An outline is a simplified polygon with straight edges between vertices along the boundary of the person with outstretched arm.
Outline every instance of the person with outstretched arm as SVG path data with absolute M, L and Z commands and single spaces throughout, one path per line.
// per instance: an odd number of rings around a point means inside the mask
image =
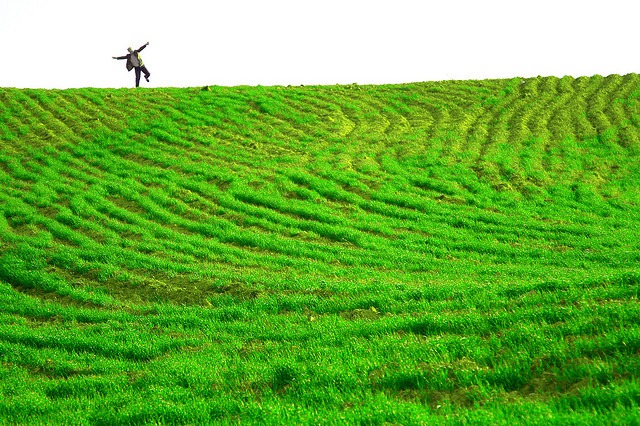
M 115 57 L 114 55 L 113 59 L 121 60 L 126 59 L 126 67 L 128 71 L 135 69 L 136 83 L 136 87 L 139 87 L 141 72 L 144 73 L 145 78 L 148 83 L 149 81 L 150 73 L 144 64 L 140 55 L 139 52 L 149 45 L 149 42 L 148 42 L 136 50 L 134 50 L 130 47 L 128 48 L 129 54 L 123 56 Z

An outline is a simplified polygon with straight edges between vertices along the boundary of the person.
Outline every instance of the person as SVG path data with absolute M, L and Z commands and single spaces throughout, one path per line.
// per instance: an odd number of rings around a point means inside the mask
M 139 87 L 141 72 L 144 73 L 145 78 L 148 83 L 149 81 L 150 73 L 144 64 L 140 55 L 139 52 L 149 45 L 149 42 L 148 42 L 136 50 L 133 50 L 130 46 L 128 49 L 129 54 L 123 56 L 115 57 L 115 56 L 111 58 L 119 60 L 127 59 L 126 66 L 128 72 L 135 68 L 136 83 L 136 87 Z

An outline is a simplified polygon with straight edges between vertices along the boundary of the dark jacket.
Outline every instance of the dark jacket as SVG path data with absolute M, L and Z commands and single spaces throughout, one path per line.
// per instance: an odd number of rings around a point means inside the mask
M 122 59 L 126 59 L 127 60 L 126 65 L 127 70 L 130 71 L 135 67 L 131 61 L 131 57 L 132 55 L 136 55 L 138 59 L 139 65 L 141 67 L 144 65 L 142 60 L 140 56 L 139 57 L 139 52 L 143 50 L 147 45 L 145 44 L 131 53 L 123 56 L 117 57 L 115 57 L 115 59 L 122 60 Z

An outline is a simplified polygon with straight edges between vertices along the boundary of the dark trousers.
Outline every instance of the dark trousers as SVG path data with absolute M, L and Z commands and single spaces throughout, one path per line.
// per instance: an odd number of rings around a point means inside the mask
M 139 87 L 139 83 L 141 74 L 142 71 L 144 74 L 146 79 L 148 80 L 150 73 L 147 69 L 144 65 L 140 67 L 134 67 L 135 69 L 136 83 L 136 87 Z

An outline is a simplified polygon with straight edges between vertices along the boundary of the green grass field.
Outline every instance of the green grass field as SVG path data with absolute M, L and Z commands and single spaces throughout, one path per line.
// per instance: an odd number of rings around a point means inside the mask
M 347 424 L 640 424 L 640 75 L 609 76 L 430 82 L 404 85 L 41 90 L 0 88 L 0 424 L 182 424 L 186 423 Z

